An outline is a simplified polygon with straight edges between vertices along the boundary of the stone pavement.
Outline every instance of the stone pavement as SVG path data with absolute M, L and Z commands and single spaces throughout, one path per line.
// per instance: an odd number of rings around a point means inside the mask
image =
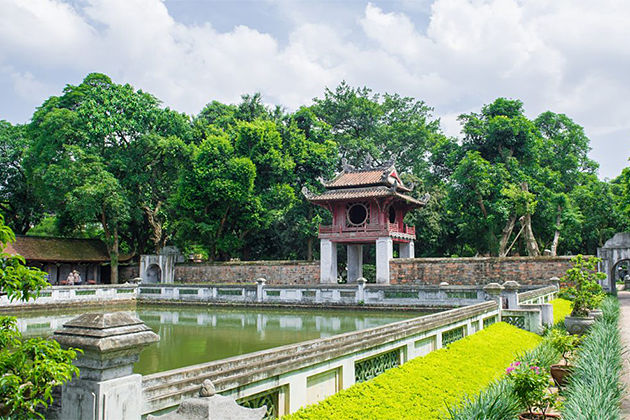
M 622 344 L 624 348 L 623 359 L 623 364 L 622 381 L 626 388 L 621 405 L 621 417 L 624 419 L 630 419 L 630 335 L 630 291 L 619 291 L 618 296 L 620 304 L 620 315 L 619 322 Z

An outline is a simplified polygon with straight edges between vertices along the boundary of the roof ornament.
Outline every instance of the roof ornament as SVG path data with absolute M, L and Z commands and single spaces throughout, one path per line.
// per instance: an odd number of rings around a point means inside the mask
M 356 168 L 348 163 L 347 159 L 345 157 L 341 159 L 342 168 L 344 172 L 351 172 L 355 170 Z
M 315 194 L 311 193 L 306 185 L 304 185 L 301 190 L 301 192 L 307 200 L 313 197 L 314 195 Z
M 419 201 L 426 205 L 430 199 L 431 197 L 431 196 L 428 192 L 423 195 L 423 196 Z

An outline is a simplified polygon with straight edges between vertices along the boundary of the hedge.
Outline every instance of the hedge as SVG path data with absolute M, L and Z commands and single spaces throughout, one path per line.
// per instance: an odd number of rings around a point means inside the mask
M 330 397 L 320 403 L 303 408 L 291 415 L 283 417 L 283 419 L 376 419 L 385 418 L 429 420 L 443 418 L 447 412 L 446 406 L 456 404 L 467 395 L 475 395 L 504 373 L 505 369 L 515 358 L 517 353 L 532 349 L 539 345 L 542 339 L 537 335 L 501 322 L 493 325 L 477 333 L 457 341 L 444 348 L 430 353 L 424 357 L 414 359 L 399 367 L 391 369 L 369 381 L 357 384 Z
M 571 301 L 561 298 L 557 298 L 550 301 L 553 306 L 553 319 L 554 325 L 564 321 L 564 318 L 571 313 Z
M 620 375 L 622 367 L 622 347 L 618 328 L 619 302 L 614 298 L 609 297 L 602 304 L 603 318 L 596 322 L 582 341 L 574 369 L 564 394 L 565 398 L 562 414 L 564 420 L 598 420 L 603 419 L 612 420 L 621 418 L 619 410 L 623 387 L 620 382 Z

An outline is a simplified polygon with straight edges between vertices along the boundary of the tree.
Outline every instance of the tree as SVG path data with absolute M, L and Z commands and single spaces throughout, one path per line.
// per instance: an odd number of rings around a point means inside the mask
M 0 316 L 0 391 L 0 418 L 44 418 L 40 411 L 52 402 L 52 389 L 70 380 L 79 371 L 71 362 L 76 356 L 75 349 L 62 350 L 56 341 L 42 338 L 22 339 L 17 327 L 16 318 Z M 44 272 L 34 268 L 27 267 L 22 257 L 0 253 L 0 289 L 11 300 L 26 300 L 39 294 L 41 289 L 48 286 Z M 4 224 L 4 218 L 0 214 L 0 249 L 4 249 L 7 245 L 15 240 L 14 234 L 9 227 Z
M 186 144 L 193 140 L 189 117 L 160 107 L 159 101 L 150 94 L 134 90 L 132 86 L 115 84 L 106 75 L 90 73 L 79 86 L 67 86 L 62 96 L 49 98 L 36 112 L 29 127 L 33 142 L 27 161 L 32 178 L 38 186 L 38 196 L 42 197 L 48 208 L 56 213 L 66 230 L 81 229 L 85 223 L 98 223 L 102 225 L 104 239 L 110 252 L 112 271 L 112 282 L 117 283 L 117 264 L 121 246 L 129 250 L 137 249 L 144 250 L 148 241 L 157 252 L 171 234 L 164 229 L 168 219 L 165 204 L 175 188 L 180 168 L 185 165 L 188 154 Z
M 15 231 L 21 234 L 26 234 L 32 226 L 38 222 L 43 217 L 43 206 L 34 193 L 34 188 L 31 181 L 28 177 L 23 164 L 24 154 L 30 146 L 29 138 L 26 134 L 25 127 L 20 125 L 14 126 L 7 122 L 0 120 L 0 208 L 6 216 L 8 225 Z

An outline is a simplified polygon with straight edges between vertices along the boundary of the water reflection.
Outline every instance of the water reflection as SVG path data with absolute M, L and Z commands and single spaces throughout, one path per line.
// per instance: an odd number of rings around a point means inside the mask
M 399 312 L 300 310 L 292 311 L 249 309 L 241 308 L 232 310 L 209 308 L 193 308 L 171 307 L 162 305 L 158 307 L 140 307 L 134 312 L 160 336 L 160 342 L 147 348 L 142 352 L 134 370 L 139 373 L 146 374 L 224 358 L 321 337 L 373 327 L 420 315 L 419 313 Z M 18 319 L 19 329 L 27 336 L 46 336 L 69 320 L 77 316 L 77 313 L 47 312 L 47 314 L 23 316 Z

